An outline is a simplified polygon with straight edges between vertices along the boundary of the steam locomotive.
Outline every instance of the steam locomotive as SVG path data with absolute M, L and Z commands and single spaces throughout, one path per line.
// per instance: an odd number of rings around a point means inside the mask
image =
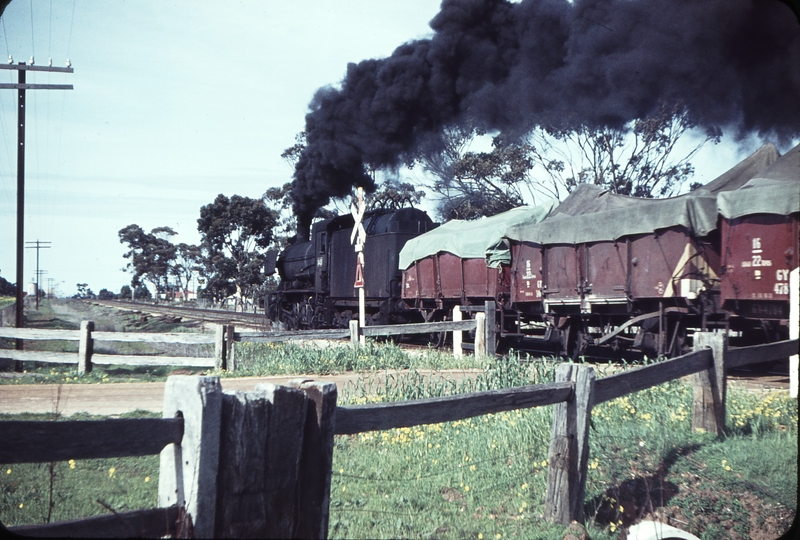
M 278 321 L 288 329 L 328 328 L 347 327 L 350 319 L 358 317 L 358 297 L 355 287 L 357 257 L 350 240 L 355 220 L 350 214 L 315 222 L 310 241 L 297 242 L 287 247 L 278 257 L 275 265 L 281 278 L 280 286 L 268 295 L 265 302 L 266 315 L 272 321 Z M 400 272 L 398 268 L 399 253 L 408 240 L 433 229 L 435 225 L 427 213 L 414 207 L 395 210 L 377 210 L 365 213 L 362 221 L 369 239 L 364 248 L 365 263 L 363 273 L 368 324 L 389 324 L 413 321 L 416 314 L 403 304 L 400 297 Z
M 768 342 L 788 338 L 789 274 L 797 271 L 800 230 L 800 145 L 782 156 L 769 144 L 720 177 L 690 194 L 666 199 L 642 199 L 615 195 L 593 185 L 582 185 L 560 204 L 550 203 L 532 208 L 525 207 L 474 222 L 453 221 L 438 227 L 420 210 L 377 211 L 366 215 L 365 276 L 368 324 L 447 320 L 456 306 L 471 314 L 483 309 L 486 300 L 495 301 L 499 339 L 534 344 L 552 353 L 573 356 L 603 352 L 679 355 L 689 347 L 693 330 L 721 329 L 729 332 L 734 345 Z M 345 327 L 357 311 L 355 280 L 356 257 L 350 242 L 353 217 L 341 216 L 314 224 L 312 241 L 292 245 L 277 259 L 282 285 L 267 298 L 267 316 L 292 328 Z

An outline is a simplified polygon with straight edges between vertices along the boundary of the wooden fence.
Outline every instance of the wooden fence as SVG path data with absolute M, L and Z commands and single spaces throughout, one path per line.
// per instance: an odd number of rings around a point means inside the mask
M 596 380 L 593 367 L 567 363 L 557 366 L 555 383 L 393 403 L 336 406 L 336 385 L 296 379 L 286 387 L 263 383 L 250 392 L 222 393 L 218 377 L 177 376 L 167 379 L 163 419 L 134 419 L 91 422 L 0 422 L 0 464 L 160 453 L 159 508 L 54 524 L 19 527 L 11 530 L 35 535 L 128 536 L 154 536 L 185 533 L 191 526 L 196 537 L 327 537 L 333 440 L 334 436 L 464 419 L 485 414 L 554 404 L 545 512 L 546 520 L 563 524 L 582 520 L 589 451 L 589 422 L 592 406 L 687 375 L 694 375 L 693 428 L 722 434 L 725 426 L 726 369 L 785 358 L 797 351 L 799 340 L 728 350 L 725 333 L 696 333 L 694 353 Z
M 360 336 L 383 336 L 413 334 L 429 334 L 449 331 L 453 332 L 454 355 L 462 356 L 462 331 L 475 330 L 475 355 L 495 355 L 495 302 L 486 302 L 485 311 L 476 313 L 475 319 L 461 320 L 462 310 L 457 306 L 453 311 L 453 321 L 395 325 L 378 325 L 359 328 L 357 320 L 350 321 L 350 329 L 262 332 L 237 332 L 233 324 L 217 325 L 214 333 L 163 333 L 95 331 L 95 323 L 91 321 L 81 321 L 80 330 L 62 330 L 0 327 L 0 338 L 31 340 L 59 340 L 80 342 L 77 353 L 0 349 L 0 359 L 57 363 L 77 363 L 79 373 L 91 372 L 93 365 L 176 366 L 210 367 L 219 370 L 235 371 L 236 367 L 235 342 L 281 342 L 293 340 L 326 340 L 350 338 L 353 347 L 358 347 Z M 151 355 L 98 354 L 94 352 L 96 341 L 115 342 L 134 342 L 156 344 L 166 343 L 191 345 L 198 344 L 214 344 L 214 357 L 194 357 Z
M 324 538 L 327 534 L 336 390 L 335 384 L 295 381 L 285 388 L 263 383 L 251 392 L 222 393 L 219 377 L 173 376 L 166 381 L 163 419 L 113 419 L 97 421 L 0 421 L 0 462 L 6 464 L 160 454 L 158 508 L 118 513 L 56 523 L 11 527 L 13 533 L 50 537 L 163 537 L 232 538 L 253 537 L 286 538 Z

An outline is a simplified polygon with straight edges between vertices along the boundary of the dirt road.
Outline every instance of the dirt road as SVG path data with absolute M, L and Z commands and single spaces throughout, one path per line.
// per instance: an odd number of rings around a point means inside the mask
M 57 410 L 63 415 L 70 416 L 78 412 L 110 416 L 137 410 L 160 412 L 163 406 L 164 382 L 138 383 L 75 384 L 58 385 L 48 384 L 0 385 L 0 414 L 33 413 L 52 413 Z M 221 383 L 224 391 L 251 390 L 259 383 L 267 382 L 283 384 L 292 379 L 301 379 L 334 382 L 341 390 L 354 382 L 360 377 L 355 374 L 326 376 L 284 376 L 237 378 L 222 378 Z M 743 387 L 751 391 L 775 391 L 788 392 L 788 377 L 778 376 L 763 376 L 757 377 L 735 376 L 728 379 L 731 387 Z M 420 371 L 425 376 L 443 376 L 449 379 L 461 380 L 466 377 L 474 377 L 481 370 L 449 370 L 440 372 Z M 384 379 L 385 373 L 375 374 L 375 380 L 379 382 Z M 404 374 L 407 370 L 398 370 L 389 373 Z
M 52 413 L 58 411 L 65 416 L 70 416 L 78 412 L 109 416 L 140 410 L 159 412 L 163 407 L 164 382 L 138 382 L 132 383 L 76 384 L 36 384 L 0 385 L 0 414 L 33 413 Z M 358 380 L 359 376 L 354 374 L 324 376 L 288 376 L 233 378 L 221 378 L 223 391 L 252 390 L 258 383 L 269 382 L 281 385 L 293 379 L 313 380 L 336 383 L 338 388 L 342 389 Z M 421 374 L 428 376 L 440 375 L 457 380 L 477 375 L 481 370 L 451 370 L 439 372 L 419 370 Z M 386 373 L 382 372 L 374 376 L 377 382 L 383 381 Z M 401 376 L 406 370 L 390 371 Z

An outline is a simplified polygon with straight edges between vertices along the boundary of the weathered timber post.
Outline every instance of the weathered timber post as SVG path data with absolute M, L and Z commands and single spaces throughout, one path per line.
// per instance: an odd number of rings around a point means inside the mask
M 595 377 L 594 369 L 588 366 L 564 363 L 558 366 L 556 372 L 556 382 L 575 382 L 574 395 L 569 401 L 558 403 L 554 406 L 551 441 L 548 458 L 548 481 L 545 504 L 545 519 L 552 522 L 567 525 L 573 521 L 584 522 L 583 510 L 589 450 L 589 424 L 593 400 Z
M 296 532 L 296 537 L 305 538 L 327 538 L 329 516 L 330 490 L 337 390 L 335 383 L 294 380 L 288 384 L 298 388 L 304 392 L 309 400 L 307 409 L 300 468 L 298 507 L 300 509 L 299 526 Z
M 453 353 L 455 357 L 460 358 L 463 356 L 463 352 L 462 345 L 463 334 L 461 330 L 454 330 L 452 339 L 453 343 Z M 454 322 L 458 322 L 462 321 L 462 315 L 461 308 L 458 304 L 453 308 L 452 319 Z
M 225 354 L 224 369 L 227 371 L 235 371 L 235 351 L 234 347 L 235 343 L 235 326 L 232 324 L 226 326 L 225 343 Z
M 78 366 L 77 370 L 79 374 L 87 373 L 92 371 L 92 364 L 91 360 L 93 353 L 93 340 L 91 335 L 94 330 L 94 321 L 81 321 L 78 357 Z
M 485 314 L 478 311 L 475 315 L 476 325 L 474 347 L 474 354 L 476 358 L 486 355 L 485 315 Z
M 359 320 L 350 320 L 349 323 L 350 335 L 350 339 L 351 345 L 353 349 L 358 349 L 360 344 L 359 335 Z
M 485 345 L 486 355 L 493 356 L 496 354 L 496 322 L 495 301 L 486 301 L 484 306 L 485 320 Z
M 225 368 L 226 354 L 225 345 L 226 325 L 216 325 L 215 330 L 215 370 L 220 371 Z
M 724 357 L 727 346 L 727 335 L 722 332 L 694 332 L 694 350 L 698 351 L 707 348 L 712 349 L 714 365 L 712 369 L 706 370 L 693 375 L 693 402 L 692 429 L 704 431 L 720 435 L 724 434 L 726 410 L 725 404 L 726 396 L 726 379 Z
M 789 281 L 790 300 L 789 315 L 789 327 L 790 339 L 798 339 L 800 336 L 800 268 L 795 268 L 790 272 Z M 796 353 L 789 358 L 790 374 L 790 386 L 789 390 L 791 398 L 798 398 L 798 383 L 800 372 L 800 358 Z
M 215 522 L 220 439 L 220 426 L 222 406 L 222 390 L 218 377 L 184 376 L 172 376 L 167 379 L 165 387 L 163 418 L 183 417 L 184 423 L 183 437 L 180 445 L 172 444 L 166 446 L 160 455 L 160 464 L 158 494 L 158 507 L 167 507 L 175 504 L 184 507 L 193 524 L 194 536 L 198 538 L 213 538 L 215 534 Z
M 265 383 L 256 386 L 255 391 L 223 393 L 219 461 L 219 472 L 217 481 L 215 538 L 296 538 L 300 513 L 298 505 L 298 481 L 300 460 L 308 400 L 303 392 L 297 389 Z

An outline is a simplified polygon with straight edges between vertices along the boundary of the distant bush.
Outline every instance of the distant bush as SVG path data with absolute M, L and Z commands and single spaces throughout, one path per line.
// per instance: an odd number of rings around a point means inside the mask
M 112 300 L 116 298 L 116 295 L 112 292 L 104 288 L 105 289 L 101 289 L 97 296 L 99 300 Z

